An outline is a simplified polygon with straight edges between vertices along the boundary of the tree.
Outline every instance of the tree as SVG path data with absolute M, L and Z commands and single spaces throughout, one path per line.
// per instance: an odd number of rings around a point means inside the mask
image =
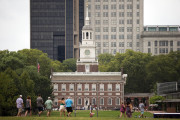
M 75 72 L 76 70 L 76 59 L 70 58 L 72 59 L 67 59 L 63 61 L 62 66 L 63 64 L 63 71 L 66 72 Z
M 14 115 L 15 111 L 14 112 L 15 106 L 15 101 L 17 96 L 16 95 L 17 89 L 13 80 L 13 78 L 12 78 L 7 74 L 3 72 L 1 72 L 0 75 L 0 116 Z
M 155 83 L 160 82 L 158 83 L 165 82 L 178 81 L 179 75 L 175 66 L 173 58 L 172 58 L 167 55 L 160 55 L 158 56 L 154 56 L 153 60 L 148 63 L 146 67 L 147 71 L 148 75 L 147 73 L 147 79 L 152 82 L 151 83 L 151 84 L 153 88 L 153 83 Z
M 150 104 L 154 104 L 158 101 L 161 100 L 162 102 L 165 98 L 163 96 L 159 96 L 155 95 L 155 96 L 150 97 Z

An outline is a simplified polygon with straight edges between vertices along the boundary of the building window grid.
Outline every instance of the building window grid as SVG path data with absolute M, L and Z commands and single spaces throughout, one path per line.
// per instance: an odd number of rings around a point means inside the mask
M 120 98 L 116 98 L 116 105 L 120 105 Z
M 97 42 L 95 43 L 96 47 L 101 47 L 101 42 Z
M 124 34 L 120 34 L 122 35 L 119 35 L 119 39 L 124 39 Z
M 119 27 L 119 32 L 124 32 L 124 27 Z
M 124 17 L 124 12 L 119 12 L 119 17 Z
M 180 46 L 180 41 L 177 41 L 177 46 Z
M 71 84 L 69 85 L 70 91 L 74 91 L 74 84 Z
M 109 49 L 103 49 L 103 53 L 109 53 Z
M 100 98 L 100 105 L 104 105 L 104 98 Z
M 92 84 L 92 91 L 96 91 L 96 84 Z
M 124 4 L 120 4 L 119 7 L 119 9 L 124 9 Z
M 77 87 L 77 91 L 82 91 L 82 84 L 78 84 Z
M 116 4 L 112 4 L 114 5 L 111 5 L 111 9 L 114 10 L 116 9 Z
M 132 47 L 132 42 L 127 42 L 127 47 Z
M 139 47 L 140 47 L 140 42 L 136 42 L 136 46 Z
M 168 46 L 168 41 L 159 41 L 159 46 Z
M 103 17 L 108 17 L 108 12 L 103 12 Z
M 112 84 L 108 84 L 108 85 L 107 88 L 108 86 L 108 91 L 112 91 Z
M 111 35 L 111 39 L 115 39 L 114 40 L 116 39 L 116 35 Z
M 109 42 L 103 42 L 103 47 L 109 47 Z
M 96 105 L 96 98 L 92 98 L 92 105 Z
M 96 12 L 95 15 L 95 17 L 100 17 L 100 12 Z
M 159 48 L 159 53 L 168 53 L 168 48 Z
M 124 20 L 119 20 L 119 24 L 124 24 Z
M 95 9 L 98 10 L 100 10 L 100 5 L 95 5 Z
M 54 91 L 58 91 L 58 84 L 54 84 Z
M 66 84 L 62 84 L 62 86 L 60 87 L 62 87 L 61 91 L 66 91 Z
M 132 39 L 132 34 L 128 34 L 127 37 L 127 39 Z
M 116 12 L 111 12 L 111 17 L 116 17 Z
M 104 84 L 100 84 L 100 91 L 104 91 Z
M 116 42 L 111 42 L 111 47 L 116 47 Z
M 116 84 L 116 91 L 120 91 L 120 84 Z
M 111 32 L 116 32 L 116 27 L 111 27 Z
M 119 42 L 119 47 L 124 47 L 124 42 Z
M 132 32 L 132 27 L 127 27 L 127 32 Z
M 103 32 L 108 32 L 108 29 L 110 28 L 106 27 L 103 27 Z
M 106 40 L 108 40 L 108 35 L 103 35 L 103 39 Z
M 112 98 L 108 98 L 108 105 L 112 105 Z
M 108 5 L 103 5 L 103 9 L 106 10 L 108 10 Z
M 84 92 L 85 91 L 89 91 L 89 84 L 85 84 Z
M 82 98 L 78 98 L 78 102 L 77 100 L 78 104 L 77 102 L 78 105 L 82 105 Z
M 100 30 L 100 27 L 95 27 L 95 32 L 100 32 L 101 28 Z
M 111 54 L 115 55 L 116 53 L 116 49 L 111 49 Z
M 124 49 L 119 49 L 119 53 L 124 53 Z

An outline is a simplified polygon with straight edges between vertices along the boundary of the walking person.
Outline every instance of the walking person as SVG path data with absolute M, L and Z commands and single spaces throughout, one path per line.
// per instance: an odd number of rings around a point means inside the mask
M 23 101 L 22 96 L 21 94 L 17 100 L 16 99 L 16 104 L 18 111 L 18 112 L 17 116 L 21 116 L 22 111 L 23 107 Z
M 89 107 L 90 111 L 90 117 L 94 117 L 93 116 L 95 113 L 92 112 L 93 108 L 91 104 L 91 102 Z
M 144 103 L 141 101 L 139 105 L 139 108 L 141 112 L 140 118 L 141 116 L 143 119 L 144 115 L 143 117 L 144 111 L 144 107 L 145 109 Z
M 62 99 L 57 102 L 60 104 L 60 110 L 59 108 L 60 114 L 60 118 L 62 115 L 63 112 L 65 117 L 65 99 L 63 97 Z
M 73 103 L 71 99 L 70 98 L 69 96 L 65 103 L 66 105 L 66 107 L 68 114 L 67 116 L 70 117 L 71 113 L 73 112 L 72 109 L 72 105 Z
M 28 96 L 26 100 L 26 109 L 25 116 L 27 116 L 28 111 L 29 113 L 30 117 L 32 114 L 31 109 L 32 111 L 31 100 L 30 96 Z
M 46 108 L 47 112 L 47 117 L 50 117 L 52 108 L 53 107 L 53 103 L 50 97 L 48 97 L 48 99 L 45 103 Z
M 120 108 L 120 113 L 121 111 L 120 118 L 121 118 L 123 114 L 124 118 L 125 116 L 126 118 L 125 111 L 126 110 L 125 107 L 124 103 L 121 103 Z
M 36 101 L 37 101 L 38 114 L 39 118 L 40 116 L 43 111 L 43 100 L 41 96 L 42 95 L 38 95 L 38 97 Z
M 127 102 L 126 109 L 126 114 L 128 118 L 131 118 L 132 116 L 132 105 L 129 103 L 131 102 Z

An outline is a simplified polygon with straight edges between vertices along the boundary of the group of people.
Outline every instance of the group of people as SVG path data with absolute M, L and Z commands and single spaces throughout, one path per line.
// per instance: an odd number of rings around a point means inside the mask
M 67 109 L 67 114 L 68 112 L 67 117 L 70 117 L 72 112 L 73 112 L 72 107 L 73 102 L 72 101 L 69 96 L 67 100 L 66 100 L 63 98 L 57 102 L 60 104 L 59 112 L 60 110 L 60 116 L 62 116 L 62 112 L 63 113 L 65 117 L 66 115 L 65 113 Z
M 46 100 L 45 104 L 41 96 L 42 95 L 38 95 L 36 102 L 37 102 L 38 116 L 40 116 L 44 109 L 44 107 L 46 108 L 47 112 L 47 116 L 48 118 L 51 114 L 51 111 L 53 107 L 54 106 L 52 101 L 50 97 L 48 97 L 48 100 Z M 60 104 L 60 116 L 61 116 L 63 112 L 65 117 L 65 112 L 66 108 L 68 113 L 67 115 L 68 117 L 71 115 L 72 111 L 72 105 L 73 103 L 71 99 L 70 98 L 69 96 L 68 98 L 65 102 L 65 99 L 63 98 L 57 102 L 61 103 Z M 16 99 L 16 104 L 18 111 L 17 116 L 21 116 L 24 106 L 23 99 L 22 100 L 22 96 L 21 94 L 17 100 Z M 25 114 L 26 117 L 29 112 L 30 117 L 32 114 L 32 109 L 31 98 L 29 95 L 26 100 L 25 111 L 26 109 Z
M 45 107 L 47 111 L 47 116 L 48 118 L 51 114 L 51 111 L 53 107 L 53 103 L 50 97 L 48 97 L 48 100 L 44 103 L 43 99 L 42 99 L 41 95 L 38 95 L 36 102 L 37 102 L 38 116 L 40 116 L 44 109 L 43 108 Z M 60 115 L 61 117 L 63 113 L 64 115 L 65 117 L 66 115 L 66 109 L 67 111 L 67 117 L 70 117 L 72 112 L 73 112 L 72 107 L 73 102 L 72 101 L 69 96 L 67 100 L 66 100 L 63 98 L 57 102 L 60 104 L 60 108 L 59 106 Z M 128 118 L 132 117 L 132 104 L 129 102 L 128 101 L 126 105 L 125 105 L 122 103 L 121 102 L 120 109 L 120 113 L 121 111 L 120 118 L 121 118 L 123 114 L 125 118 L 127 116 Z M 16 104 L 18 109 L 18 113 L 17 116 L 21 116 L 22 110 L 24 107 L 22 96 L 21 94 L 17 100 L 16 99 Z M 25 116 L 27 116 L 28 112 L 31 117 L 32 113 L 32 109 L 31 98 L 29 95 L 26 100 L 26 104 L 25 109 L 26 109 Z M 141 117 L 143 117 L 144 111 L 145 106 L 144 105 L 142 101 L 141 102 L 139 105 L 139 109 L 141 112 L 140 118 Z M 90 103 L 90 117 L 92 117 L 94 113 L 92 113 L 92 107 Z
M 121 113 L 120 116 L 121 119 L 122 115 L 125 117 L 128 116 L 126 117 L 131 118 L 132 117 L 133 107 L 132 109 L 132 104 L 129 102 L 128 101 L 126 105 L 123 104 L 125 103 L 121 103 L 120 110 Z M 139 105 L 139 109 L 141 112 L 140 118 L 141 117 L 143 117 L 144 111 L 145 106 L 143 102 L 141 101 Z M 125 113 L 126 113 L 126 114 L 125 115 Z

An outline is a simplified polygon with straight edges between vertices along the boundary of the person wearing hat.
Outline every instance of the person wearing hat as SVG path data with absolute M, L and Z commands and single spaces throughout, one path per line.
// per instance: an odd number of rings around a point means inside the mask
M 21 94 L 17 100 L 16 99 L 16 104 L 18 111 L 18 112 L 17 116 L 21 116 L 23 105 L 23 101 L 22 96 Z
M 47 117 L 50 117 L 51 112 L 53 105 L 53 103 L 50 97 L 48 97 L 48 99 L 45 103 L 46 108 L 47 112 Z

